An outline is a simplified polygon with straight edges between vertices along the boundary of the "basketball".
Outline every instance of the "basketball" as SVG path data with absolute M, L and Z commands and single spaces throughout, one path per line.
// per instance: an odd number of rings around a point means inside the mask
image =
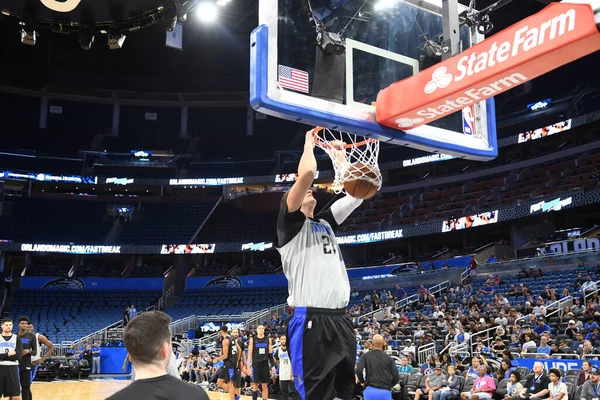
M 353 163 L 353 164 L 345 174 L 344 184 L 344 191 L 351 196 L 358 199 L 368 199 L 374 196 L 378 190 L 378 186 L 366 179 L 368 178 L 373 180 L 377 178 L 377 174 L 368 166 L 359 161 Z

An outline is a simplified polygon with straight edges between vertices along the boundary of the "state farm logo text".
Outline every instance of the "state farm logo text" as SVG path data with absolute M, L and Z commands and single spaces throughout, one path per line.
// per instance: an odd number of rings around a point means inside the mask
M 65 13 L 73 11 L 79 4 L 82 0 L 67 0 L 63 1 L 51 0 L 40 0 L 43 5 L 52 10 L 57 12 L 61 12 Z
M 549 42 L 574 30 L 576 25 L 576 12 L 573 8 L 544 22 L 536 27 L 526 25 L 515 31 L 512 40 L 501 42 L 497 40 L 491 43 L 486 51 L 475 51 L 458 59 L 454 67 L 441 65 L 433 71 L 432 78 L 423 89 L 426 94 L 432 94 L 439 90 L 451 88 L 453 83 L 457 83 L 469 78 L 473 78 L 488 69 L 508 61 L 512 58 L 532 50 L 539 46 Z M 455 98 L 445 100 L 443 104 L 416 111 L 416 118 L 401 118 L 396 120 L 398 127 L 405 128 L 420 124 L 423 120 L 431 119 L 458 111 L 476 102 L 482 101 L 528 81 L 530 78 L 521 73 L 514 72 L 494 81 L 475 85 L 456 94 Z M 456 71 L 454 75 L 448 69 Z

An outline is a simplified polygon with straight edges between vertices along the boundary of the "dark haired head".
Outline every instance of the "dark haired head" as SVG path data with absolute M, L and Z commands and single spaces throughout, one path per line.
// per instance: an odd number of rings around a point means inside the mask
M 548 373 L 551 374 L 553 374 L 559 378 L 562 376 L 561 372 L 560 370 L 556 368 L 551 368 Z
M 125 345 L 130 357 L 134 364 L 155 364 L 165 368 L 165 360 L 162 354 L 165 344 L 170 348 L 171 338 L 171 333 L 169 326 L 171 319 L 167 314 L 159 311 L 149 311 L 139 315 L 128 323 L 125 329 L 124 338 Z
M 29 318 L 26 316 L 22 316 L 18 318 L 18 322 L 19 324 L 24 321 L 28 323 L 29 323 Z
M 516 379 L 517 383 L 518 382 L 521 380 L 521 376 L 519 372 L 514 370 L 512 371 L 511 371 L 510 375 L 514 375 Z
M 223 325 L 222 327 L 221 325 L 220 331 L 221 331 L 225 333 L 229 332 L 228 331 L 228 327 L 227 325 Z
M 13 322 L 11 318 L 3 318 L 2 320 L 2 324 L 10 322 L 11 323 Z

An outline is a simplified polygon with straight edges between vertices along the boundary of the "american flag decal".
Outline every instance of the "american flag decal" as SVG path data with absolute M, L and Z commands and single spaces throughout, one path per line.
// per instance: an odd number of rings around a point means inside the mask
M 278 72 L 278 81 L 281 87 L 304 93 L 309 93 L 309 76 L 308 72 L 304 71 L 281 65 L 279 65 Z

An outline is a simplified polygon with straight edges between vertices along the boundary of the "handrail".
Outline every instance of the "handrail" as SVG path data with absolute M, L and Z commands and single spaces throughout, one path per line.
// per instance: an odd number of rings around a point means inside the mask
M 553 308 L 556 303 L 556 309 L 546 314 L 545 318 L 549 318 L 549 317 L 554 315 L 555 314 L 559 314 L 559 317 L 562 317 L 562 312 L 564 308 L 565 304 L 569 303 L 572 304 L 573 302 L 573 297 L 569 295 L 552 303 L 551 302 L 548 306 L 544 306 L 547 308 L 545 309 L 552 308 Z
M 431 355 L 435 354 L 436 343 L 430 343 L 419 347 L 417 357 L 418 363 L 421 364 L 427 362 L 427 358 Z
M 474 352 L 474 348 L 476 345 L 477 341 L 473 339 L 483 334 L 487 335 L 491 330 L 495 331 L 501 325 L 497 325 L 486 329 L 485 330 L 476 332 L 470 335 L 470 351 L 472 355 Z M 487 337 L 489 338 L 482 340 L 487 342 L 488 345 L 491 340 L 493 340 L 493 337 Z
M 593 296 L 592 295 L 600 292 L 600 289 L 596 289 L 595 291 L 585 294 L 584 295 L 584 306 L 587 307 L 588 296 L 589 297 Z M 600 281 L 596 281 L 597 288 L 600 286 L 598 286 L 600 282 Z
M 568 359 L 580 359 L 580 357 L 578 354 L 572 353 L 555 353 L 551 355 L 550 358 L 555 359 L 559 357 L 568 357 Z
M 412 295 L 404 298 L 395 303 L 395 308 L 400 309 L 409 305 L 417 301 L 418 301 L 419 297 L 417 293 Z M 451 283 L 450 281 L 446 280 L 429 288 L 428 291 L 429 294 L 435 294 L 440 292 L 446 289 Z M 376 309 L 378 310 L 371 311 L 362 315 L 358 317 L 358 320 L 367 319 L 371 317 L 375 314 L 384 310 L 382 309 Z
M 204 219 L 198 228 L 190 239 L 188 243 L 193 243 L 197 236 L 200 232 L 210 217 L 214 212 L 220 204 L 223 199 L 223 196 L 221 196 L 208 214 Z

